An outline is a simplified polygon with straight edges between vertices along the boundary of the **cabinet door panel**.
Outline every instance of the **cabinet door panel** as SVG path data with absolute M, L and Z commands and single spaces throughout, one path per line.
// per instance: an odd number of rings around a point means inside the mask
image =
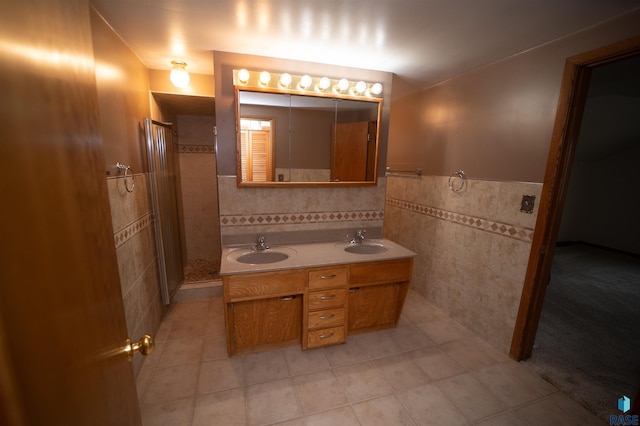
M 397 307 L 398 289 L 398 284 L 385 284 L 351 289 L 349 295 L 348 330 L 354 330 L 363 328 L 395 323 Z
M 284 342 L 300 338 L 301 328 L 301 297 L 297 296 L 263 299 L 233 303 L 234 331 L 235 346 L 238 351 L 243 348 L 279 342 Z

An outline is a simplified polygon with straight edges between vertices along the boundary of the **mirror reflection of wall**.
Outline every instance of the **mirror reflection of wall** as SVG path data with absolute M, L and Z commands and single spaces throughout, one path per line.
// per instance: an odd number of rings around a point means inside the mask
M 380 102 L 248 91 L 240 90 L 237 97 L 240 128 L 238 139 L 238 171 L 242 183 L 302 182 L 306 183 L 327 182 L 376 182 L 377 126 Z M 259 123 L 269 123 L 269 133 Z M 260 130 L 250 131 L 248 126 L 251 121 L 255 128 Z M 352 131 L 351 127 L 357 127 L 360 131 Z M 355 123 L 350 126 L 344 123 Z

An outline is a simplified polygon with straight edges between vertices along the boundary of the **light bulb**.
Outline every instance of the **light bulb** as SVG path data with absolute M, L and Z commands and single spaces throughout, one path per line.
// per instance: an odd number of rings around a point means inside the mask
M 364 81 L 360 81 L 356 83 L 355 90 L 357 93 L 361 94 L 365 92 L 367 86 L 365 82 Z
M 246 83 L 249 81 L 250 75 L 249 71 L 246 69 L 240 69 L 238 72 L 238 78 L 241 83 Z
M 271 78 L 271 77 L 270 73 L 266 71 L 262 71 L 260 74 L 259 80 L 261 84 L 266 85 L 270 82 Z
M 345 91 L 347 90 L 349 86 L 349 82 L 348 80 L 343 78 L 344 79 L 340 79 L 338 83 L 338 89 L 341 91 Z
M 312 83 L 312 78 L 308 75 L 303 75 L 300 81 L 300 86 L 302 89 L 306 89 L 310 87 Z
M 291 84 L 292 80 L 292 76 L 288 73 L 283 73 L 280 77 L 280 84 L 281 86 L 286 88 L 287 87 Z
M 318 88 L 323 91 L 329 88 L 331 83 L 329 78 L 325 77 L 322 77 L 319 82 L 318 84 Z
M 188 86 L 190 81 L 189 73 L 185 69 L 187 64 L 182 61 L 172 61 L 171 63 L 173 67 L 170 74 L 170 79 L 173 84 L 179 88 L 184 88 Z
M 383 87 L 381 83 L 375 83 L 371 88 L 371 93 L 372 93 L 377 96 L 378 95 L 379 95 L 382 93 Z

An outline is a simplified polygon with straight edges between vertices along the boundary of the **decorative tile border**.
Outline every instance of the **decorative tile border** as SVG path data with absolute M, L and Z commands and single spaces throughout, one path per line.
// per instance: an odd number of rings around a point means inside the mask
M 134 236 L 140 232 L 154 221 L 152 212 L 149 212 L 134 222 L 122 228 L 114 233 L 114 238 L 116 249 L 118 248 L 128 241 Z
M 214 145 L 194 145 L 178 144 L 178 153 L 198 153 L 211 154 L 215 153 L 215 149 Z
M 274 213 L 258 214 L 236 215 L 225 215 L 221 216 L 221 226 L 225 227 L 260 225 L 280 225 L 297 224 L 318 223 L 378 220 L 382 220 L 384 216 L 384 211 L 344 211 L 342 212 L 315 212 L 293 213 Z
M 418 213 L 477 229 L 496 234 L 531 243 L 534 230 L 494 221 L 439 209 L 415 203 L 391 198 L 386 198 L 386 204 L 405 209 Z

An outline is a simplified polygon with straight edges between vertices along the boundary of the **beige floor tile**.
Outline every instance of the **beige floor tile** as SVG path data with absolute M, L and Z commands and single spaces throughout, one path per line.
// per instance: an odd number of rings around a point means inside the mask
M 224 311 L 220 309 L 210 309 L 206 317 L 206 323 L 205 334 L 226 334 L 224 314 Z
M 413 350 L 435 345 L 435 343 L 421 330 L 414 324 L 406 322 L 406 323 L 399 324 L 397 328 L 391 329 L 389 330 L 389 334 L 392 340 L 404 351 Z
M 204 339 L 204 343 L 202 355 L 202 360 L 205 361 L 220 359 L 228 359 L 226 337 L 224 334 L 212 334 L 210 335 L 206 335 Z
M 201 365 L 198 383 L 198 394 L 217 392 L 234 388 L 240 387 L 240 382 L 236 376 L 231 362 L 227 359 L 218 360 L 203 362 Z
M 260 425 L 273 423 L 299 417 L 301 413 L 297 400 L 293 383 L 291 378 L 280 380 L 248 386 L 246 395 L 247 399 L 247 415 L 250 425 Z
M 158 364 L 158 368 L 164 368 L 176 365 L 200 363 L 203 344 L 203 337 L 198 337 L 196 338 L 192 338 L 167 341 L 164 345 Z
M 171 320 L 167 319 L 165 318 L 161 323 L 157 331 L 153 337 L 156 342 L 156 346 L 159 342 L 163 342 L 166 341 L 170 331 L 171 325 Z
M 468 371 L 474 371 L 498 364 L 498 361 L 481 348 L 477 346 L 467 344 L 462 341 L 456 341 L 441 345 L 441 349 L 454 359 Z
M 152 368 L 144 368 L 143 366 L 136 377 L 136 387 L 139 405 L 142 405 L 152 377 L 155 370 Z
M 388 330 L 381 331 L 361 334 L 349 337 L 352 339 L 357 340 L 357 343 L 360 348 L 367 353 L 369 359 L 374 359 L 395 354 L 402 352 L 402 348 L 392 339 Z
M 353 410 L 350 406 L 346 406 L 308 416 L 302 419 L 302 425 L 307 426 L 360 426 L 361 424 L 358 420 Z
M 398 397 L 419 425 L 449 426 L 466 425 L 470 423 L 464 416 L 446 396 L 442 392 L 438 387 L 432 384 L 428 384 L 415 388 L 406 390 L 398 393 Z
M 376 365 L 392 388 L 397 391 L 418 386 L 430 382 L 429 378 L 420 367 L 418 367 L 406 353 L 400 354 L 374 360 L 374 364 Z
M 181 319 L 203 318 L 208 313 L 210 301 L 208 300 L 197 300 L 195 301 L 187 301 L 176 303 L 167 314 L 167 318 L 172 320 Z
M 192 426 L 216 426 L 220 425 L 231 426 L 245 426 L 247 421 L 246 416 L 246 405 L 245 392 L 243 388 L 238 388 L 227 391 L 210 394 L 201 395 L 196 398 L 193 422 Z
M 314 372 L 329 369 L 331 367 L 324 351 L 320 349 L 302 350 L 297 346 L 282 349 L 286 361 L 289 373 L 292 376 Z
M 476 379 L 468 373 L 462 375 L 451 377 L 435 383 L 440 389 L 469 420 L 474 421 L 489 416 L 497 414 L 503 411 L 507 410 L 507 406 L 494 396 L 493 396 L 489 390 Z
M 376 366 L 370 360 L 366 362 L 355 364 L 334 369 L 335 372 L 347 395 L 352 403 L 392 393 L 392 389 Z
M 570 414 L 579 422 L 581 426 L 597 426 L 603 423 L 601 419 L 589 411 L 565 394 L 558 392 L 549 397 L 550 399 L 565 412 Z M 620 414 L 618 411 L 613 414 Z
M 393 395 L 389 395 L 358 403 L 353 406 L 355 412 L 361 424 L 369 426 L 407 426 L 416 424 L 397 398 Z
M 244 355 L 244 381 L 247 385 L 285 378 L 289 376 L 287 365 L 283 352 L 280 350 L 273 350 L 254 354 Z
M 464 327 L 455 321 L 449 318 L 432 321 L 418 323 L 417 326 L 430 340 L 437 344 L 440 344 L 457 340 L 467 339 L 474 335 Z
M 566 412 L 550 398 L 547 398 L 514 410 L 516 414 L 520 419 L 525 421 L 528 426 L 546 426 L 554 424 L 565 424 L 569 425 L 578 424 L 583 424 L 571 413 Z
M 518 371 L 518 364 L 514 362 L 500 364 L 473 372 L 472 375 L 492 391 L 493 394 L 510 407 L 514 407 L 525 404 L 549 394 L 550 393 L 544 391 L 544 386 L 533 387 L 520 377 L 522 375 Z M 552 392 L 556 390 L 551 388 Z
M 155 346 L 152 352 L 148 355 L 143 357 L 143 363 L 141 369 L 152 369 L 157 368 L 159 362 L 166 342 L 164 341 L 155 341 Z
M 297 376 L 293 378 L 294 384 L 303 414 L 307 414 L 327 410 L 342 406 L 350 402 L 334 373 L 332 370 L 325 370 L 309 374 Z
M 168 402 L 163 404 L 145 406 L 141 408 L 142 426 L 190 426 L 192 423 L 192 419 L 194 402 L 194 398 L 186 398 Z
M 461 374 L 466 372 L 465 368 L 447 354 L 435 347 L 433 348 L 426 348 L 408 353 L 408 355 L 419 368 L 433 381 L 434 381 Z
M 516 416 L 513 412 L 508 412 L 485 420 L 475 423 L 476 426 L 527 426 L 527 424 Z
M 368 354 L 358 345 L 357 340 L 348 338 L 346 343 L 322 348 L 330 364 L 335 367 L 364 361 L 368 359 Z
M 144 405 L 154 405 L 189 397 L 195 396 L 200 365 L 198 364 L 188 364 L 155 370 L 152 378 L 144 401 Z
M 205 335 L 205 317 L 199 317 L 195 318 L 178 319 L 172 320 L 171 328 L 168 335 L 167 340 L 174 340 L 186 338 L 200 337 Z

